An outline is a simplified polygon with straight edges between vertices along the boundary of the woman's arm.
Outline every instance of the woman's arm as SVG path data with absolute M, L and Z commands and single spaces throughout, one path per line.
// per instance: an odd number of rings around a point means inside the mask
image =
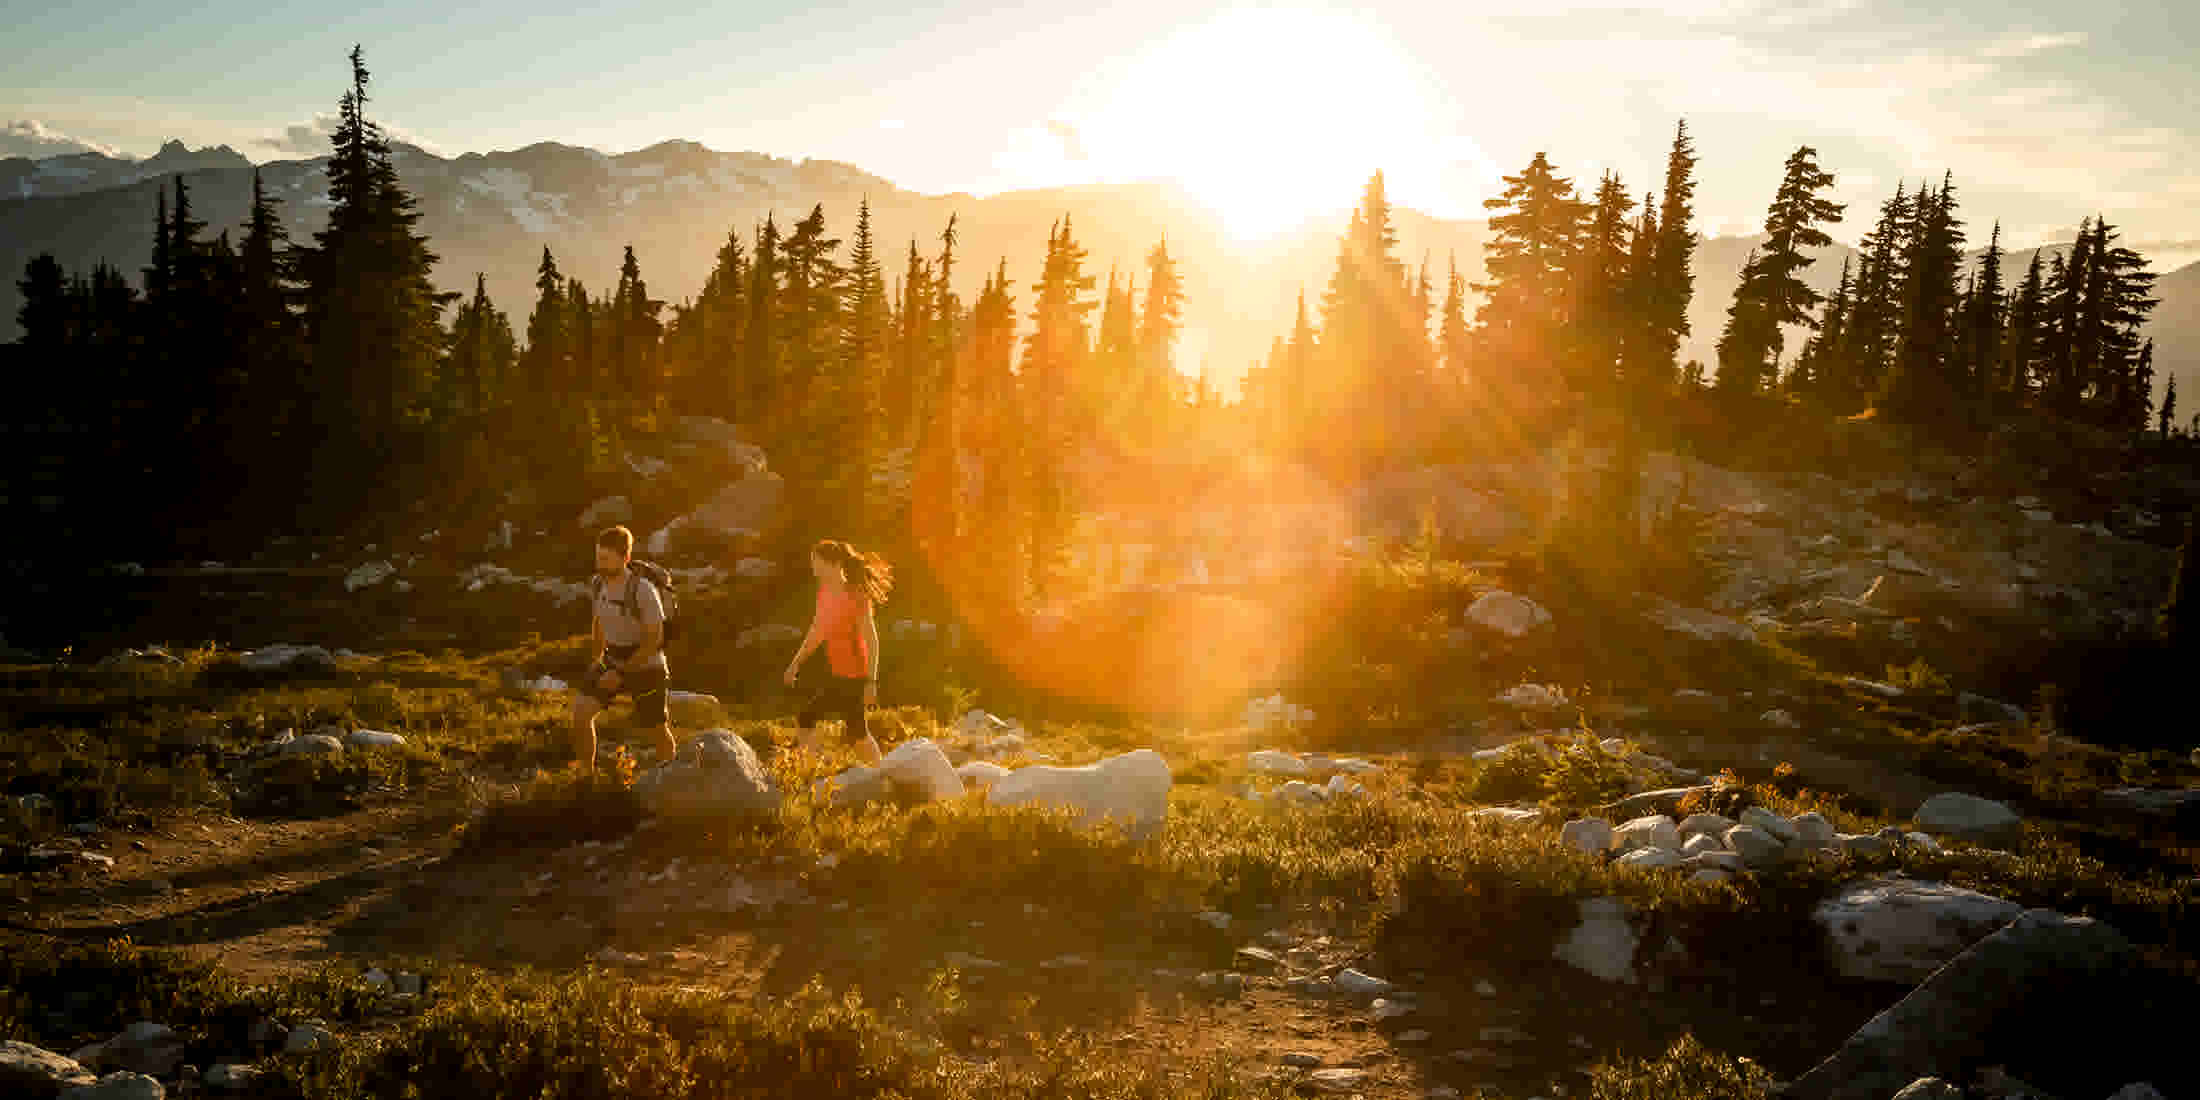
M 821 615 L 814 610 L 812 620 L 804 638 L 785 673 L 784 681 L 792 686 L 801 666 L 822 642 Z

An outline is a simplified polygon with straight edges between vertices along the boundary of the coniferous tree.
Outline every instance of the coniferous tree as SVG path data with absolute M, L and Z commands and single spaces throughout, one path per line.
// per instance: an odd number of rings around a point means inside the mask
M 1900 305 L 1914 198 L 1906 192 L 1906 184 L 1898 184 L 1896 195 L 1881 204 L 1879 219 L 1859 244 L 1860 257 L 1842 343 L 1832 348 L 1826 361 L 1822 389 L 1829 410 L 1844 415 L 1859 411 L 1878 394 L 1891 359 L 1900 327 Z
M 1042 604 L 1056 594 L 1055 581 L 1074 509 L 1068 478 L 1068 465 L 1077 442 L 1073 432 L 1072 388 L 1089 349 L 1085 317 L 1098 304 L 1086 297 L 1094 288 L 1095 278 L 1082 272 L 1086 250 L 1076 243 L 1067 215 L 1051 231 L 1041 277 L 1034 287 L 1033 328 L 1027 337 L 1018 379 L 1024 391 L 1031 513 L 1031 588 Z
M 2030 399 L 2042 366 L 2042 340 L 2046 306 L 2046 294 L 2040 250 L 2034 250 L 2023 279 L 2010 297 L 2002 345 L 1998 351 L 1999 391 L 2010 396 L 2011 404 L 2021 404 Z
M 1692 258 L 1697 241 L 1692 224 L 1697 156 L 1684 119 L 1677 124 L 1655 222 L 1655 246 L 1652 251 L 1650 273 L 1643 288 L 1647 340 L 1639 375 L 1670 377 L 1678 370 L 1678 348 L 1691 329 L 1687 314 L 1693 291 Z
M 1449 258 L 1445 297 L 1440 308 L 1437 330 L 1438 358 L 1447 393 L 1455 393 L 1466 382 L 1471 334 L 1465 311 L 1465 280 L 1457 268 L 1456 257 L 1453 253 Z M 1298 325 L 1304 325 L 1303 294 L 1299 314 Z M 1298 339 L 1295 325 L 1293 343 Z
M 867 198 L 860 203 L 857 226 L 841 290 L 838 362 L 830 385 L 819 388 L 824 404 L 813 419 L 837 443 L 827 468 L 833 472 L 841 519 L 857 531 L 871 531 L 865 498 L 880 445 L 882 397 L 889 330 L 888 300 L 875 247 Z
M 1576 387 L 1605 399 L 1612 396 L 1622 372 L 1621 355 L 1627 327 L 1633 319 L 1629 302 L 1631 287 L 1629 264 L 1634 248 L 1632 240 L 1634 199 L 1614 173 L 1607 172 L 1600 181 L 1572 283 L 1574 299 L 1571 338 Z
M 1184 293 L 1174 258 L 1168 253 L 1165 238 L 1147 253 L 1147 287 L 1144 305 L 1135 318 L 1126 316 L 1125 323 L 1137 326 L 1136 376 L 1139 396 L 1135 405 L 1138 420 L 1152 430 L 1169 421 L 1179 375 L 1174 364 L 1175 341 L 1180 333 Z
M 1955 313 L 1963 238 L 1960 220 L 1956 218 L 1952 182 L 1945 179 L 1939 190 L 1921 190 L 1914 205 L 1904 286 L 1902 319 L 1895 358 L 1881 391 L 1879 406 L 1892 419 L 1934 430 L 1948 430 L 1961 426 L 1970 413 L 1952 360 L 1955 347 Z
M 985 564 L 973 566 L 976 611 L 982 616 L 1012 610 L 1023 597 L 1028 568 L 1030 527 L 1024 404 L 1018 396 L 1019 379 L 1014 371 L 1016 314 L 1004 260 L 986 280 L 972 308 L 967 403 L 971 449 L 977 460 L 977 484 L 970 516 L 970 556 Z
M 2051 262 L 2044 292 L 2048 304 L 2041 347 L 2044 373 L 2043 396 L 2048 408 L 2063 416 L 2077 417 L 2092 379 L 2081 360 L 2081 335 L 2088 278 L 2095 266 L 2092 257 L 2094 242 L 2091 218 L 2081 220 L 2076 238 L 2068 252 L 2057 254 Z
M 2166 439 L 2171 435 L 2176 405 L 2176 376 L 2172 374 L 2166 384 L 2163 398 L 2158 411 L 2157 432 Z M 2149 340 L 2143 353 L 2151 365 L 2153 343 Z
M 611 326 L 614 336 L 614 374 L 620 396 L 631 408 L 643 412 L 652 411 L 664 393 L 659 350 L 663 327 L 659 316 L 665 302 L 651 298 L 631 244 L 624 249 Z
M 803 417 L 785 426 L 790 431 L 816 412 L 829 382 L 827 366 L 838 359 L 839 311 L 845 273 L 834 257 L 842 241 L 828 236 L 821 204 L 816 204 L 779 245 L 781 277 L 778 333 L 785 355 L 783 402 L 803 412 Z M 834 459 L 817 449 L 834 441 L 806 429 L 800 436 L 783 436 L 790 471 L 813 483 L 822 483 Z
M 517 359 L 516 343 L 508 317 L 494 306 L 486 291 L 485 275 L 477 272 L 477 283 L 471 300 L 461 305 L 454 315 L 450 333 L 446 368 L 450 383 L 449 406 L 462 414 L 480 416 L 504 401 Z
M 1797 274 L 1813 262 L 1804 250 L 1826 247 L 1832 240 L 1819 226 L 1840 221 L 1845 207 L 1820 195 L 1835 179 L 1815 162 L 1816 150 L 1803 145 L 1787 159 L 1780 185 L 1766 217 L 1764 246 L 1745 264 L 1726 327 L 1718 344 L 1718 389 L 1731 394 L 1756 394 L 1777 378 L 1774 373 L 1784 341 L 1782 326 L 1816 326 L 1809 312 L 1822 299 Z
M 2121 431 L 2144 431 L 2151 406 L 2150 379 L 2140 379 L 2140 329 L 2158 301 L 2149 294 L 2156 278 L 2138 252 L 2116 244 L 2119 234 L 2102 217 L 2093 218 L 2092 242 L 2079 305 L 2076 358 L 2080 373 L 2086 377 L 2095 423 Z M 2144 365 L 2151 375 L 2151 356 Z
M 1834 293 L 1828 296 L 1814 333 L 1806 338 L 1790 372 L 1781 382 L 1788 391 L 1815 403 L 1823 403 L 1826 399 L 1829 361 L 1844 344 L 1851 293 L 1851 262 L 1845 256 Z
M 1570 308 L 1569 279 L 1576 267 L 1591 207 L 1575 196 L 1571 180 L 1558 175 L 1541 151 L 1520 174 L 1503 177 L 1506 188 L 1499 197 L 1483 201 L 1485 208 L 1498 212 L 1487 221 L 1493 235 L 1485 246 L 1485 268 L 1489 282 L 1472 284 L 1486 296 L 1476 313 L 1477 359 L 1509 373 L 1508 381 L 1518 386 L 1523 371 L 1541 371 L 1545 380 L 1536 390 L 1567 381 L 1563 374 L 1549 370 L 1563 355 Z
M 923 392 L 927 386 L 936 294 L 931 286 L 930 264 L 920 255 L 914 237 L 910 239 L 903 273 L 899 281 L 892 342 L 892 362 L 886 394 L 885 429 L 892 444 L 911 443 L 921 438 L 925 403 Z
M 739 232 L 731 229 L 716 253 L 713 264 L 691 308 L 682 312 L 666 338 L 667 356 L 677 359 L 685 376 L 688 403 L 704 413 L 737 420 L 741 415 L 742 330 L 746 317 L 749 271 Z
M 39 254 L 26 263 L 23 277 L 16 283 L 23 302 L 18 308 L 17 319 L 23 331 L 19 341 L 22 346 L 43 351 L 56 351 L 71 343 L 69 285 L 65 272 L 51 252 Z
M 1979 262 L 1964 301 L 1960 321 L 1956 375 L 1965 397 L 1981 407 L 1985 420 L 1994 420 L 2000 404 L 1998 360 L 2001 345 L 2006 290 L 2002 272 L 2003 253 L 1999 241 L 1999 224 L 1997 220 L 1991 232 L 1988 249 Z
M 781 274 L 780 237 L 773 217 L 769 213 L 757 231 L 753 259 L 749 267 L 748 318 L 741 346 L 740 390 L 736 394 L 736 407 L 744 417 L 757 417 L 767 401 L 779 394 L 784 375 L 778 321 L 782 311 L 779 288 Z
M 1625 389 L 1633 399 L 1668 387 L 1674 374 L 1671 353 L 1666 349 L 1657 318 L 1658 272 L 1656 258 L 1660 237 L 1655 193 L 1646 192 L 1641 203 L 1642 213 L 1632 231 L 1630 249 L 1626 264 L 1627 278 L 1625 286 L 1623 316 L 1628 320 L 1621 342 L 1621 373 Z

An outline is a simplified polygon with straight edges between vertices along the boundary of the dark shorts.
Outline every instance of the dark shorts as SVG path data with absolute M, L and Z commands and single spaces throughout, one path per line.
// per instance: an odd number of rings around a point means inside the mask
M 576 692 L 593 700 L 603 707 L 608 707 L 615 698 L 622 695 L 632 698 L 635 704 L 634 721 L 645 726 L 665 725 L 668 721 L 667 694 L 668 675 L 662 667 L 651 666 L 638 673 L 622 673 L 617 690 L 607 693 L 598 683 L 607 666 L 600 662 L 589 668 L 575 688 Z
M 809 729 L 822 719 L 840 718 L 844 724 L 844 737 L 854 742 L 869 735 L 864 697 L 866 682 L 863 678 L 847 678 L 826 674 L 817 677 L 811 684 L 810 696 L 797 715 L 797 723 L 800 728 Z

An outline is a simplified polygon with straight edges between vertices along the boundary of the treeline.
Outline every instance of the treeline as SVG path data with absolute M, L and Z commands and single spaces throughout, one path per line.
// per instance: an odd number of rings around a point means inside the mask
M 1693 293 L 1695 150 L 1684 123 L 1676 129 L 1660 187 L 1638 197 L 1610 173 L 1586 196 L 1540 152 L 1492 200 L 1484 282 L 1402 261 L 1381 173 L 1371 179 L 1342 239 L 1332 275 L 1228 406 L 1173 362 L 1185 294 L 1166 241 L 1102 287 L 1067 216 L 1054 226 L 1035 277 L 1019 287 L 1001 257 L 968 303 L 955 293 L 956 221 L 893 262 L 860 206 L 851 240 L 829 235 L 824 211 L 730 231 L 699 294 L 675 305 L 653 294 L 631 247 L 606 291 L 593 291 L 545 248 L 523 325 L 489 299 L 479 275 L 470 296 L 435 291 L 432 252 L 381 131 L 366 115 L 368 74 L 356 48 L 328 163 L 330 221 L 311 241 L 291 241 L 258 181 L 247 224 L 209 236 L 180 177 L 161 192 L 141 291 L 111 265 L 72 275 L 43 255 L 25 269 L 21 318 L 31 411 L 12 417 L 15 469 L 43 464 L 73 533 L 127 538 L 129 553 L 278 530 L 354 530 L 421 502 L 492 520 L 510 483 L 536 485 L 547 509 L 571 510 L 623 474 L 627 440 L 685 412 L 741 423 L 792 482 L 808 523 L 865 537 L 908 537 L 912 516 L 878 514 L 873 475 L 898 451 L 916 456 L 921 537 L 985 576 L 1003 601 L 1054 594 L 1092 458 L 1248 448 L 1306 462 L 1339 479 L 1490 447 L 1538 447 L 1557 429 L 1589 422 L 1637 442 L 1680 404 L 1707 405 L 1735 424 L 1772 402 L 1846 416 L 1870 409 L 1953 443 L 2010 417 L 2043 412 L 2130 432 L 2147 425 L 2152 350 L 2141 338 L 2153 275 L 2104 220 L 2087 219 L 2073 247 L 2009 280 L 1995 229 L 1983 260 L 1969 265 L 1952 182 L 1895 194 L 1828 296 L 1802 277 L 1844 209 L 1823 197 L 1834 181 L 1808 146 L 1790 156 L 1718 342 L 1716 372 L 1678 360 Z

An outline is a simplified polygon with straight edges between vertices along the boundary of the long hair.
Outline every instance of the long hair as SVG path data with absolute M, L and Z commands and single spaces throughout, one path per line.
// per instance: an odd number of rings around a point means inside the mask
M 850 586 L 864 595 L 875 605 L 885 603 L 892 586 L 892 574 L 889 564 L 878 554 L 859 551 L 851 543 L 825 538 L 812 545 L 812 552 L 824 560 L 841 568 Z

